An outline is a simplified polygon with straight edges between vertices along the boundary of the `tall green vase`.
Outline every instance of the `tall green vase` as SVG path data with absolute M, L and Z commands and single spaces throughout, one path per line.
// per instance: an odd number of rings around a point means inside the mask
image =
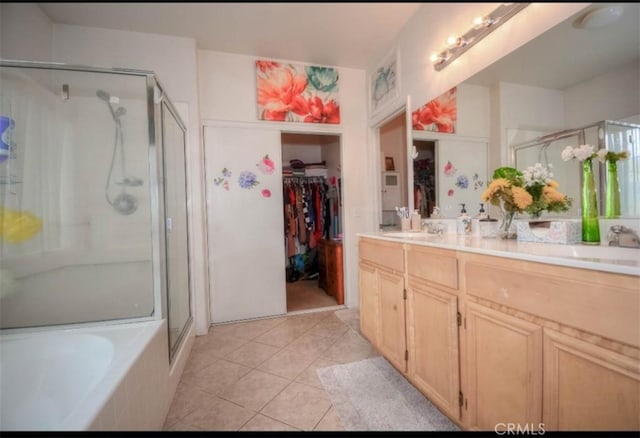
M 583 161 L 582 202 L 582 242 L 585 244 L 591 244 L 600 245 L 600 236 L 598 216 L 597 200 L 595 186 L 595 182 L 591 158 Z
M 607 173 L 605 199 L 605 218 L 616 218 L 621 215 L 620 196 L 617 167 L 617 161 L 609 160 L 607 162 Z

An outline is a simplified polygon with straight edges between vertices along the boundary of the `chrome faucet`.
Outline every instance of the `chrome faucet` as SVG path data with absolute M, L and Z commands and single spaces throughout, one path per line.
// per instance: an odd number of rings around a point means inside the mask
M 640 248 L 640 238 L 637 233 L 633 230 L 627 227 L 620 225 L 611 226 L 607 236 L 607 238 L 609 241 L 609 246 L 625 247 L 634 248 Z

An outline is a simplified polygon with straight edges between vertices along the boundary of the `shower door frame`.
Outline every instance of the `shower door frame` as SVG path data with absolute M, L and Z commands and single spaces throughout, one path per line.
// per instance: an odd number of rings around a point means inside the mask
M 4 59 L 0 58 L 0 67 L 12 67 L 30 69 L 55 70 L 137 76 L 145 78 L 146 86 L 149 144 L 148 154 L 149 164 L 149 188 L 151 215 L 152 275 L 154 304 L 152 313 L 148 316 L 82 322 L 56 325 L 56 329 L 103 325 L 108 325 L 155 320 L 159 320 L 168 317 L 166 263 L 165 217 L 164 212 L 165 207 L 164 192 L 159 182 L 163 180 L 163 159 L 161 109 L 161 105 L 163 101 L 169 105 L 180 126 L 185 127 L 170 99 L 164 98 L 166 94 L 162 86 L 153 71 L 122 68 L 108 68 L 58 63 Z M 190 315 L 176 344 L 177 349 L 182 342 L 183 336 L 193 319 L 193 313 L 191 307 L 191 279 L 189 275 L 189 305 Z M 53 326 L 39 326 L 1 330 L 14 333 L 46 330 Z M 187 237 L 189 234 L 187 217 Z M 160 91 L 156 98 L 156 89 Z M 190 259 L 187 264 L 190 268 Z

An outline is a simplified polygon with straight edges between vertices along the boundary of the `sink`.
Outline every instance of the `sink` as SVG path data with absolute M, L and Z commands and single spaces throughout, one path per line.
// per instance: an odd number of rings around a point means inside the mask
M 554 257 L 565 257 L 585 259 L 594 259 L 627 262 L 632 265 L 640 266 L 640 249 L 620 247 L 614 247 L 602 245 L 561 245 L 537 244 L 531 244 L 531 252 L 540 255 Z

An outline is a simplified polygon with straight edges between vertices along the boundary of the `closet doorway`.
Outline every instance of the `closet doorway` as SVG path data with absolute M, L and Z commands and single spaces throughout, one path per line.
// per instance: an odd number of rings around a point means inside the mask
M 343 210 L 342 189 L 340 135 L 330 135 L 282 132 L 281 137 L 283 178 L 284 234 L 283 244 L 285 259 L 287 313 L 344 305 L 344 286 L 342 242 L 343 230 L 342 214 Z

